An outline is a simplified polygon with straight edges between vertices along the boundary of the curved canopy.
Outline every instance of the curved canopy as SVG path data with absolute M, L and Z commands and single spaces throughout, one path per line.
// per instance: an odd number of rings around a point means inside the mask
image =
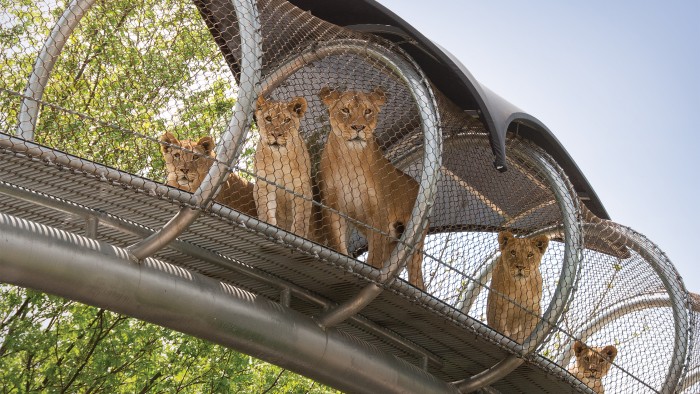
M 155 153 L 103 154 L 132 136 L 137 146 L 177 148 L 154 138 L 160 124 L 123 128 L 107 121 L 145 107 L 147 114 L 165 112 L 179 124 L 182 119 L 189 136 L 211 131 L 208 123 L 199 128 L 174 114 L 191 103 L 190 97 L 174 89 L 161 97 L 185 97 L 181 102 L 153 111 L 153 99 L 140 88 L 108 83 L 127 105 L 105 113 L 73 110 L 76 95 L 40 99 L 49 74 L 35 71 L 29 80 L 43 79 L 37 91 L 30 82 L 25 94 L 2 88 L 9 98 L 7 114 L 26 113 L 32 130 L 39 123 L 42 138 L 36 142 L 0 131 L 0 280 L 82 301 L 193 334 L 278 364 L 349 392 L 468 392 L 493 384 L 494 391 L 566 392 L 586 389 L 586 384 L 568 371 L 575 340 L 627 344 L 615 362 L 607 390 L 674 392 L 685 372 L 686 391 L 700 384 L 700 373 L 692 361 L 693 335 L 699 322 L 677 271 L 661 250 L 634 230 L 597 218 L 579 205 L 579 198 L 601 217 L 607 215 L 586 180 L 553 134 L 540 122 L 478 83 L 458 60 L 374 1 L 194 0 L 225 60 L 213 50 L 216 77 L 200 81 L 209 68 L 173 69 L 183 76 L 182 91 L 202 87 L 226 77 L 224 88 L 239 87 L 229 126 L 220 137 L 212 171 L 195 192 L 153 179 L 160 173 L 149 171 Z M 356 235 L 341 254 L 322 238 L 288 231 L 255 214 L 277 208 L 270 205 L 249 216 L 233 199 L 209 201 L 226 173 L 254 178 L 255 185 L 272 184 L 287 195 L 313 202 L 318 196 L 307 190 L 301 194 L 251 171 L 252 164 L 235 165 L 231 162 L 254 136 L 247 138 L 254 95 L 278 101 L 303 96 L 306 118 L 298 132 L 306 139 L 308 152 L 319 156 L 334 128 L 321 91 L 326 87 L 352 92 L 356 98 L 369 89 L 383 89 L 382 122 L 372 127 L 373 138 L 383 143 L 374 149 L 409 178 L 421 179 L 411 218 L 385 221 L 382 229 L 350 216 Z M 528 311 L 539 319 L 523 341 L 489 323 L 489 298 L 499 290 L 493 288 L 495 267 L 502 252 L 498 233 L 549 237 L 548 248 L 538 265 L 541 274 L 541 294 L 510 301 L 512 310 L 530 309 L 527 303 L 540 297 L 542 311 Z M 395 233 L 401 233 L 393 253 L 373 269 L 362 256 L 375 234 L 394 243 Z M 370 179 L 363 170 L 350 183 L 359 191 L 361 183 L 387 183 L 384 200 L 409 200 L 411 188 L 394 184 L 385 176 Z M 418 251 L 429 280 L 415 286 L 396 275 L 409 254 Z M 112 136 L 106 147 L 72 143 L 77 132 L 92 137 L 99 126 Z M 36 58 L 40 65 L 49 49 L 61 51 L 52 39 L 71 36 L 58 24 Z M 37 123 L 39 111 L 31 114 L 24 101 L 44 106 L 42 122 Z M 76 15 L 73 10 L 95 0 L 74 0 L 63 15 Z M 156 64 L 167 64 L 174 54 L 154 51 Z M 18 53 L 23 62 L 38 48 L 29 45 Z M 322 197 L 315 200 L 321 209 L 332 209 Z M 221 103 L 218 90 L 206 104 Z M 328 232 L 333 223 L 322 223 L 319 233 Z M 122 162 L 138 157 L 143 160 L 133 166 Z M 355 163 L 353 157 L 340 157 L 338 162 Z M 141 67 L 150 81 L 152 67 Z M 649 364 L 649 354 L 664 354 Z M 385 204 L 393 216 L 397 204 Z M 63 93 L 65 84 L 51 88 Z
M 565 171 L 580 198 L 593 213 L 604 220 L 610 218 L 592 187 L 571 157 L 554 135 L 542 122 L 513 105 L 478 82 L 460 61 L 447 51 L 431 41 L 387 8 L 373 0 L 338 1 L 320 0 L 289 0 L 296 6 L 326 21 L 355 30 L 374 33 L 394 42 L 411 55 L 438 89 L 462 109 L 477 114 L 491 134 L 491 145 L 495 158 L 494 165 L 501 170 L 505 170 L 506 157 L 505 136 L 508 131 L 516 132 L 521 136 L 532 141 L 547 151 Z

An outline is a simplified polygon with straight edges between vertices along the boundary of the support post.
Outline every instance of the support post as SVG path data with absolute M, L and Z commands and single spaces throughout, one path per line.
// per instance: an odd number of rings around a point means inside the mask
M 262 51 L 261 46 L 260 24 L 255 0 L 232 0 L 239 26 L 241 46 L 241 70 L 238 94 L 231 120 L 217 147 L 216 160 L 194 195 L 198 206 L 206 206 L 215 196 L 221 184 L 228 175 L 228 169 L 235 158 L 239 156 L 244 141 L 249 130 L 258 90 L 257 86 L 260 80 Z M 196 220 L 200 211 L 186 207 L 176 214 L 160 231 L 127 248 L 135 260 L 141 260 L 153 254 L 164 247 L 182 233 Z
M 47 83 L 56 61 L 68 39 L 82 18 L 95 2 L 95 0 L 73 0 L 64 12 L 52 30 L 49 37 L 45 42 L 39 55 L 36 60 L 21 102 L 18 126 L 15 135 L 26 140 L 33 140 L 39 113 L 39 102 L 42 98 Z
M 7 283 L 39 290 L 111 310 L 208 340 L 263 359 L 344 391 L 363 393 L 457 393 L 455 387 L 403 360 L 375 350 L 360 341 L 334 329 L 323 330 L 309 318 L 277 303 L 227 284 L 149 257 L 140 264 L 132 263 L 125 249 L 26 220 L 0 213 L 0 278 Z
M 423 172 L 420 180 L 418 196 L 413 208 L 412 217 L 396 247 L 380 271 L 378 283 L 385 284 L 393 280 L 406 263 L 411 254 L 412 248 L 420 239 L 427 224 L 427 220 L 434 201 L 442 160 L 442 133 L 438 117 L 437 104 L 425 77 L 418 66 L 412 62 L 408 56 L 402 58 L 380 46 L 363 41 L 348 39 L 335 41 L 325 45 L 319 46 L 301 54 L 280 67 L 262 82 L 261 94 L 268 93 L 294 73 L 306 65 L 329 56 L 351 53 L 370 57 L 392 70 L 406 83 L 419 110 L 424 138 Z M 359 312 L 380 294 L 383 288 L 378 284 L 372 284 L 367 286 L 354 297 L 346 302 L 318 317 L 319 325 L 326 327 L 331 327 L 336 325 Z
M 565 178 L 549 161 L 541 151 L 523 143 L 523 150 L 513 150 L 513 154 L 532 164 L 536 168 L 542 172 L 555 197 L 561 213 L 565 244 L 564 259 L 556 290 L 547 309 L 530 336 L 524 340 L 522 346 L 514 346 L 515 354 L 507 357 L 492 367 L 474 376 L 454 383 L 462 393 L 469 393 L 494 383 L 506 376 L 524 362 L 523 358 L 531 354 L 544 341 L 563 313 L 572 293 L 580 261 L 583 242 L 578 203 L 573 197 L 571 189 Z

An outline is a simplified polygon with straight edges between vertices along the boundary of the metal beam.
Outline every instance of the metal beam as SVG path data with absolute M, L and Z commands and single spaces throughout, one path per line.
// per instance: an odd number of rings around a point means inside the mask
M 325 309 L 334 308 L 337 304 L 281 279 L 261 272 L 245 264 L 240 263 L 212 251 L 187 242 L 176 239 L 170 243 L 168 247 L 183 254 L 215 265 L 266 284 L 280 290 L 280 303 L 288 307 L 292 297 L 317 305 Z M 137 224 L 120 219 L 108 214 L 9 184 L 0 181 L 0 194 L 78 217 L 85 218 L 86 223 L 105 226 L 124 233 L 144 238 L 154 233 L 155 231 Z M 386 330 L 361 316 L 354 316 L 349 319 L 352 323 L 392 344 L 399 347 L 434 366 L 442 366 L 442 360 L 430 351 Z M 224 211 L 223 215 L 231 220 L 235 220 L 236 211 L 229 211 L 227 216 Z M 87 238 L 96 238 L 87 233 Z M 93 231 L 97 235 L 97 227 Z
M 691 370 L 682 381 L 682 384 L 679 393 L 683 393 L 690 389 L 697 384 L 700 383 L 700 368 L 693 371 Z
M 522 345 L 515 343 L 512 349 L 515 354 L 507 357 L 492 367 L 478 374 L 454 383 L 462 393 L 469 393 L 496 382 L 506 376 L 524 362 L 523 358 L 531 354 L 544 341 L 563 313 L 572 294 L 580 261 L 583 242 L 583 235 L 579 219 L 579 207 L 567 179 L 542 151 L 525 143 L 518 145 L 524 149 L 513 149 L 512 153 L 541 171 L 549 187 L 554 195 L 561 213 L 565 247 L 562 268 L 552 300 L 530 336 L 525 339 Z
M 393 71 L 407 86 L 418 108 L 424 137 L 423 171 L 420 179 L 418 196 L 413 208 L 411 218 L 397 245 L 379 273 L 379 283 L 386 284 L 393 280 L 406 263 L 411 254 L 413 246 L 419 241 L 426 227 L 437 189 L 437 181 L 440 175 L 442 159 L 442 135 L 435 97 L 423 73 L 407 54 L 399 55 L 381 46 L 369 42 L 351 39 L 344 39 L 316 46 L 307 51 L 303 52 L 274 71 L 261 84 L 261 94 L 269 93 L 290 76 L 309 64 L 330 56 L 346 54 L 350 53 L 368 57 L 379 62 Z M 359 312 L 382 292 L 383 288 L 377 284 L 370 284 L 351 299 L 318 318 L 319 324 L 326 327 L 334 326 Z M 394 48 L 397 53 L 401 49 Z
M 664 384 L 661 389 L 661 393 L 674 393 L 687 362 L 687 357 L 690 345 L 691 326 L 689 313 L 690 307 L 688 303 L 688 293 L 675 268 L 661 251 L 639 234 L 628 228 L 614 223 L 616 234 L 620 235 L 624 240 L 625 245 L 636 252 L 647 261 L 657 274 L 668 294 L 673 314 L 674 324 L 674 342 L 673 353 Z
M 500 257 L 500 251 L 495 251 L 484 260 L 484 261 L 474 273 L 472 278 L 468 283 L 459 296 L 459 301 L 456 306 L 456 309 L 460 310 L 463 314 L 468 314 L 479 295 L 482 289 L 487 286 L 492 274 L 493 269 Z
M 95 0 L 73 0 L 61 16 L 52 30 L 49 37 L 45 42 L 39 55 L 36 60 L 25 90 L 24 97 L 21 102 L 18 125 L 16 135 L 26 140 L 33 140 L 39 113 L 39 101 L 42 97 L 47 83 L 56 61 L 69 37 L 82 18 L 95 2 Z
M 592 334 L 602 327 L 618 319 L 622 319 L 625 315 L 647 309 L 656 308 L 668 308 L 672 307 L 671 300 L 666 293 L 649 296 L 644 295 L 629 299 L 613 305 L 596 314 L 596 317 L 590 320 L 572 336 L 572 337 L 585 343 Z M 570 340 L 561 350 L 555 362 L 560 365 L 564 366 L 569 364 L 571 358 L 574 357 L 573 350 L 574 341 Z
M 208 340 L 263 359 L 347 392 L 370 393 L 457 393 L 455 387 L 396 357 L 380 352 L 357 339 L 335 329 L 323 330 L 311 319 L 277 303 L 227 284 L 151 258 L 144 259 L 140 264 L 134 263 L 125 249 L 5 214 L 0 214 L 0 278 L 7 283 L 39 290 L 111 310 Z
M 231 0 L 238 20 L 242 52 L 239 91 L 232 118 L 227 129 L 223 134 L 216 155 L 217 162 L 211 168 L 205 179 L 194 194 L 194 198 L 199 206 L 203 206 L 213 199 L 228 173 L 228 167 L 239 154 L 248 130 L 256 97 L 256 87 L 259 83 L 262 55 L 258 13 L 255 0 Z M 22 100 L 16 134 L 26 140 L 33 140 L 39 112 L 39 104 L 54 65 L 68 39 L 84 15 L 94 4 L 95 0 L 73 0 L 54 27 L 36 61 Z M 129 247 L 130 252 L 136 260 L 148 257 L 169 243 L 190 226 L 201 212 L 185 206 L 159 231 L 147 238 Z
M 260 26 L 256 2 L 252 0 L 231 0 L 236 13 L 240 35 L 241 53 L 241 70 L 238 93 L 231 119 L 218 144 L 216 154 L 216 161 L 211 167 L 208 173 L 194 194 L 198 206 L 205 206 L 215 197 L 221 184 L 229 174 L 228 169 L 235 158 L 239 155 L 251 124 L 261 71 L 262 56 Z M 185 207 L 180 210 L 162 229 L 145 239 L 127 248 L 136 260 L 140 260 L 152 255 L 172 241 L 188 228 L 197 218 L 201 211 Z

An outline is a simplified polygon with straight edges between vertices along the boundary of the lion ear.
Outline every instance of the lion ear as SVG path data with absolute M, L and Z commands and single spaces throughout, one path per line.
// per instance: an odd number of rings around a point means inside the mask
M 297 117 L 301 118 L 305 112 L 307 108 L 307 101 L 302 97 L 296 97 L 290 102 L 289 106 L 289 110 L 296 114 L 298 116 Z
M 167 132 L 160 137 L 160 142 L 166 143 L 165 144 L 161 144 L 160 147 L 162 153 L 166 153 L 170 151 L 172 147 L 166 144 L 174 145 L 180 145 L 179 141 L 172 133 L 168 132 Z
M 214 150 L 215 144 L 214 140 L 210 136 L 207 136 L 200 138 L 197 143 L 197 145 L 201 146 L 203 149 L 206 155 L 208 155 Z
M 575 355 L 578 356 L 582 353 L 585 348 L 585 346 L 581 341 L 577 340 L 575 343 L 573 348 L 574 350 Z
M 500 247 L 501 250 L 504 250 L 508 242 L 509 242 L 514 238 L 513 234 L 509 231 L 500 231 L 498 235 L 498 240 Z
M 256 105 L 257 109 L 261 109 L 267 102 L 262 94 L 257 98 L 256 103 Z
M 383 106 L 386 102 L 387 96 L 383 89 L 379 88 L 375 88 L 369 95 L 370 100 L 372 101 L 375 106 L 379 107 Z
M 532 239 L 532 245 L 536 247 L 540 252 L 540 253 L 544 254 L 547 248 L 549 242 L 549 238 L 545 235 L 541 235 Z
M 612 362 L 616 356 L 617 354 L 617 350 L 615 346 L 613 345 L 609 345 L 604 348 L 602 353 L 606 356 L 607 356 L 608 361 Z
M 326 86 L 321 89 L 318 94 L 322 101 L 327 107 L 331 107 L 333 103 L 337 101 L 340 97 L 340 93 L 336 90 L 332 90 L 332 89 Z

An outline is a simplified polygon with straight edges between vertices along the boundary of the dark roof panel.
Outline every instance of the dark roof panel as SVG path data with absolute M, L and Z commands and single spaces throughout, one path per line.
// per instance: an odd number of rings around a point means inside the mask
M 534 117 L 522 111 L 515 106 L 480 84 L 456 58 L 446 50 L 431 41 L 387 8 L 373 0 L 336 1 L 328 0 L 289 0 L 292 4 L 318 17 L 334 24 L 380 35 L 397 43 L 404 42 L 401 46 L 421 67 L 431 81 L 441 92 L 462 109 L 479 111 L 481 119 L 491 134 L 491 142 L 496 165 L 505 165 L 505 136 L 508 131 L 516 132 L 521 136 L 530 140 L 546 150 L 566 172 L 576 191 L 589 209 L 600 218 L 609 219 L 609 216 L 594 190 L 571 157 L 554 135 L 544 124 Z

